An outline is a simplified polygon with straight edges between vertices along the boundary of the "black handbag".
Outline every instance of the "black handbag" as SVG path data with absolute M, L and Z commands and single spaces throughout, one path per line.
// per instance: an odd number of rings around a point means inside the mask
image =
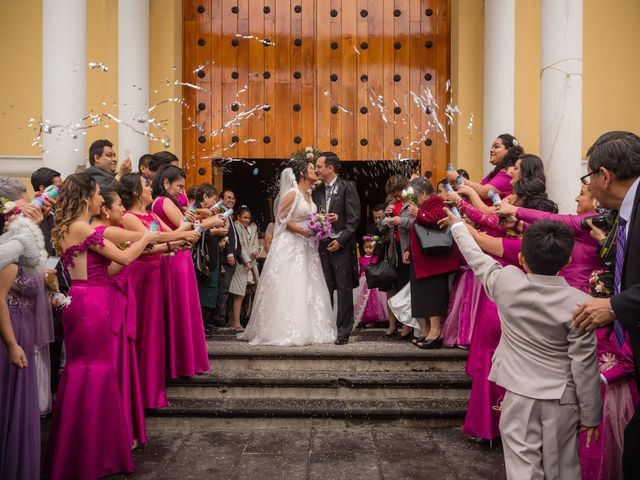
M 438 255 L 447 254 L 451 252 L 453 248 L 453 239 L 449 226 L 445 229 L 440 229 L 430 228 L 414 222 L 414 227 L 419 244 L 422 252 L 427 255 Z
M 398 275 L 395 267 L 391 263 L 386 256 L 386 248 L 385 248 L 381 257 L 376 263 L 370 262 L 365 268 L 365 275 L 368 288 L 376 288 L 381 291 L 386 291 L 394 289 L 397 285 Z

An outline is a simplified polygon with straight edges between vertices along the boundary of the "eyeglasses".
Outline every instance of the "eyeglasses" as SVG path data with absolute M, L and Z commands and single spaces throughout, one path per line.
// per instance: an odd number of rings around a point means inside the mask
M 595 174 L 599 173 L 599 169 L 597 170 L 592 172 L 585 175 L 581 177 L 580 178 L 581 183 L 585 185 L 589 185 L 591 181 L 591 176 Z

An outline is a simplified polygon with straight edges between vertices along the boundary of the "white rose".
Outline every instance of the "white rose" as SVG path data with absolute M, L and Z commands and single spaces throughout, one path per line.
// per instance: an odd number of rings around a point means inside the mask
M 408 192 L 407 191 L 405 188 L 403 191 L 402 189 L 402 196 L 405 197 L 406 197 Z
M 408 187 L 407 190 L 407 194 L 410 195 L 414 195 L 414 191 L 412 187 Z
M 3 213 L 6 214 L 8 214 L 12 212 L 16 207 L 16 206 L 15 202 L 11 201 L 7 201 L 9 202 L 4 203 L 3 209 Z
M 313 147 L 308 146 L 308 147 L 305 148 L 305 152 L 308 153 L 312 153 L 313 151 Z

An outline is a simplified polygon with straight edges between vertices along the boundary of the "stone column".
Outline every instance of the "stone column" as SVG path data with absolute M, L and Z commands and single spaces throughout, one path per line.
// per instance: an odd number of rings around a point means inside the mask
M 86 114 L 86 77 L 88 68 L 86 54 L 86 0 L 42 0 L 42 21 L 43 46 L 42 51 L 42 122 L 53 127 L 51 133 L 43 133 L 43 165 L 60 171 L 63 177 L 75 171 L 77 166 L 85 163 L 87 158 L 86 137 L 79 132 L 68 132 L 69 128 L 75 126 Z
M 503 133 L 514 133 L 515 123 L 515 0 L 484 0 L 484 113 L 483 146 L 484 150 L 483 163 L 485 174 L 493 168 L 489 163 L 488 152 L 492 141 L 499 135 Z
M 579 188 L 578 179 L 581 173 L 582 145 L 582 51 L 583 29 L 583 0 L 542 0 L 541 9 L 541 124 L 540 135 L 541 157 L 545 164 L 548 190 L 551 198 L 558 203 L 561 213 L 575 213 L 575 204 L 574 200 Z
M 149 91 L 149 0 L 118 0 L 118 115 L 123 122 L 133 126 L 139 131 L 148 131 L 147 125 L 138 121 L 148 111 Z M 138 161 L 141 155 L 149 152 L 149 142 L 147 137 L 136 132 L 122 122 L 118 128 L 118 155 L 122 161 L 128 154 L 132 163 L 133 171 L 137 171 Z

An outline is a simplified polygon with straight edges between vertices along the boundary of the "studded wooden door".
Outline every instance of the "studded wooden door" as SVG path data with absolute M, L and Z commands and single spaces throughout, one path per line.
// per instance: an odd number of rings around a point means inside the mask
M 450 0 L 183 0 L 183 75 L 185 104 L 183 114 L 183 160 L 190 184 L 213 179 L 220 186 L 220 159 L 241 159 L 286 158 L 294 151 L 309 145 L 336 152 L 343 160 L 420 160 L 423 172 L 429 170 L 438 177 L 443 176 L 448 157 L 446 106 L 449 102 L 450 54 Z

